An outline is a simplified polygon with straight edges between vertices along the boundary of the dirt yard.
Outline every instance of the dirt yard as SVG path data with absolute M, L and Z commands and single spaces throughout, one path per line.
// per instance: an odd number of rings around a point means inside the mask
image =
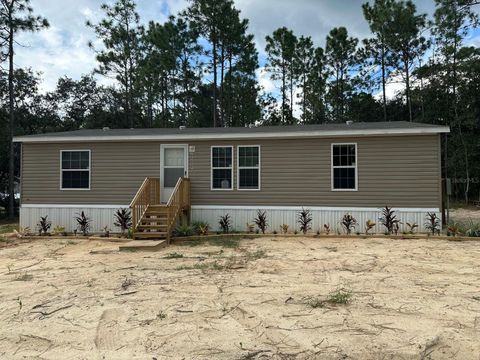
M 156 252 L 118 252 L 118 243 L 82 240 L 47 239 L 0 248 L 0 359 L 319 359 L 480 359 L 480 243 L 475 241 L 459 242 L 434 240 L 274 239 L 238 240 L 218 241 L 192 246 L 187 244 L 171 246 Z

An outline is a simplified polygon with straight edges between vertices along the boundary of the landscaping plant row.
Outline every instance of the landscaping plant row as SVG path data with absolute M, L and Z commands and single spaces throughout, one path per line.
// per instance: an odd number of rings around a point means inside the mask
M 382 210 L 382 214 L 377 221 L 384 227 L 383 235 L 398 235 L 400 231 L 400 225 L 405 225 L 406 229 L 401 233 L 406 234 L 415 234 L 419 226 L 417 223 L 402 222 L 397 216 L 395 211 L 391 207 L 385 206 Z M 210 225 L 204 221 L 195 222 L 191 225 L 179 225 L 175 230 L 175 236 L 207 235 L 210 230 Z M 446 233 L 451 236 L 463 235 L 473 237 L 480 237 L 480 224 L 470 224 L 470 226 L 458 223 L 454 223 L 448 226 Z M 252 223 L 246 223 L 246 233 L 266 234 L 268 227 L 267 212 L 259 209 Z M 297 222 L 300 230 L 294 229 L 293 234 L 301 233 L 306 234 L 312 230 L 312 225 L 313 219 L 311 210 L 302 208 L 297 214 Z M 358 235 L 362 234 L 357 219 L 349 213 L 346 213 L 339 222 L 344 234 L 350 235 L 354 232 Z M 441 235 L 441 222 L 436 213 L 427 212 L 425 220 L 425 227 L 431 235 Z M 219 229 L 216 234 L 225 233 L 239 232 L 232 228 L 232 220 L 229 213 L 219 217 Z M 368 235 L 373 235 L 372 230 L 377 224 L 372 219 L 366 221 L 363 234 Z M 290 229 L 288 224 L 281 224 L 278 231 L 272 228 L 271 234 L 288 234 Z M 322 230 L 318 229 L 316 232 L 317 235 L 323 234 L 328 235 L 332 232 L 332 228 L 330 224 L 324 224 Z M 341 235 L 343 232 L 337 229 L 337 235 Z
M 384 227 L 383 235 L 398 235 L 400 231 L 400 225 L 405 225 L 403 234 L 415 234 L 419 226 L 417 223 L 402 222 L 391 207 L 385 206 L 382 210 L 382 214 L 377 221 Z M 372 235 L 372 229 L 376 226 L 376 222 L 370 219 L 366 221 L 364 231 L 361 232 L 357 219 L 349 213 L 345 213 L 339 222 L 342 230 L 336 229 L 336 235 L 345 234 L 349 235 L 353 232 L 358 235 Z M 132 219 L 130 209 L 122 208 L 116 211 L 114 215 L 114 225 L 120 229 L 121 236 L 132 237 Z M 464 235 L 468 237 L 480 237 L 480 223 L 469 223 L 471 224 L 453 223 L 447 227 L 446 232 L 448 236 Z M 200 221 L 189 225 L 183 224 L 178 226 L 174 232 L 175 236 L 209 235 L 211 229 L 208 223 Z M 246 233 L 266 234 L 269 227 L 268 223 L 267 212 L 263 210 L 258 210 L 253 222 L 246 224 Z M 311 210 L 302 208 L 297 214 L 297 222 L 300 230 L 294 229 L 293 234 L 301 233 L 306 234 L 312 230 L 313 219 Z M 92 219 L 83 211 L 74 217 L 77 226 L 72 232 L 75 236 L 79 233 L 85 236 L 90 235 Z M 441 235 L 441 222 L 437 214 L 428 212 L 425 219 L 425 227 L 431 235 Z M 226 234 L 238 231 L 232 228 L 232 219 L 229 213 L 219 217 L 218 223 L 219 227 L 218 233 Z M 52 224 L 47 215 L 41 217 L 37 225 L 38 234 L 42 236 L 50 235 Z M 279 231 L 272 229 L 271 234 L 288 234 L 290 230 L 289 225 L 283 224 L 279 227 Z M 330 224 L 323 224 L 323 229 L 315 231 L 317 235 L 323 234 L 328 235 L 333 232 Z M 58 225 L 53 228 L 53 234 L 65 236 L 69 234 L 63 226 Z M 19 230 L 22 236 L 33 235 L 29 227 Z M 103 237 L 109 237 L 111 230 L 106 225 L 103 229 Z

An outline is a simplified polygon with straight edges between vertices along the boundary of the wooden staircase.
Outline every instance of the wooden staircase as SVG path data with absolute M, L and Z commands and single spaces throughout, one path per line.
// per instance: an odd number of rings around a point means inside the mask
M 133 240 L 145 239 L 152 240 L 161 240 L 166 239 L 169 244 L 172 233 L 181 217 L 186 215 L 190 209 L 190 182 L 188 178 L 179 178 L 177 183 L 167 204 L 160 204 L 160 182 L 159 178 L 146 178 L 131 203 L 130 206 L 132 214 L 133 232 Z

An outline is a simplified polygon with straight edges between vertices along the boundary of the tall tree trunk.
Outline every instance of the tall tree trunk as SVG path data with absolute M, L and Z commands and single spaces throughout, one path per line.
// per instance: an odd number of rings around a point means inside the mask
M 412 112 L 411 102 L 410 93 L 410 76 L 409 72 L 408 59 L 404 58 L 404 63 L 406 79 L 406 97 L 409 114 L 409 121 L 411 122 L 413 121 Z
M 381 57 L 381 61 L 382 81 L 383 103 L 384 122 L 385 121 L 387 121 L 387 113 L 386 92 L 386 83 L 385 54 L 385 47 L 382 39 Z
M 9 177 L 8 181 L 9 187 L 9 205 L 8 209 L 9 219 L 13 219 L 15 215 L 14 182 L 14 156 L 15 156 L 13 139 L 15 122 L 14 115 L 14 84 L 13 80 L 14 72 L 14 61 L 13 63 L 14 55 L 13 49 L 14 37 L 14 30 L 12 25 L 12 21 L 11 12 L 10 12 L 9 21 L 9 37 L 8 41 L 9 47 L 9 75 L 8 79 L 9 93 L 9 159 Z
M 213 79 L 214 77 L 213 86 L 213 127 L 217 127 L 217 45 L 215 37 L 214 38 L 213 42 L 212 40 L 213 50 Z
M 293 59 L 291 59 L 290 62 L 290 112 L 289 114 L 290 118 L 289 120 L 292 124 L 293 122 L 293 107 L 294 103 L 293 94 Z
M 285 119 L 286 99 L 286 67 L 285 60 L 283 57 L 282 62 L 282 103 L 281 116 L 282 124 L 285 124 Z
M 224 85 L 224 81 L 225 61 L 225 55 L 224 44 L 221 45 L 220 65 L 221 69 L 220 90 L 219 98 L 220 108 L 220 122 L 221 126 L 225 126 L 224 115 Z

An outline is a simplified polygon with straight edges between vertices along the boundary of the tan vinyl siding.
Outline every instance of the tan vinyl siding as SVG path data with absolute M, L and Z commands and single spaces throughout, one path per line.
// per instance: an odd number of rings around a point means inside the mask
M 397 207 L 440 207 L 440 168 L 439 135 L 418 135 L 413 136 L 399 136 L 305 139 L 285 139 L 254 141 L 197 141 L 188 143 L 195 146 L 195 152 L 189 154 L 189 171 L 192 187 L 192 205 L 344 206 L 359 207 L 380 207 L 386 204 Z M 23 174 L 22 204 L 128 204 L 143 180 L 147 176 L 159 177 L 160 168 L 160 142 L 134 142 L 112 143 L 102 143 L 60 144 L 23 144 Z M 90 149 L 92 156 L 91 191 L 61 191 L 59 155 L 61 149 Z M 336 192 L 331 191 L 331 143 L 357 143 L 358 191 Z M 261 145 L 261 191 L 237 191 L 237 145 Z M 210 149 L 212 145 L 234 145 L 234 191 L 210 191 Z

